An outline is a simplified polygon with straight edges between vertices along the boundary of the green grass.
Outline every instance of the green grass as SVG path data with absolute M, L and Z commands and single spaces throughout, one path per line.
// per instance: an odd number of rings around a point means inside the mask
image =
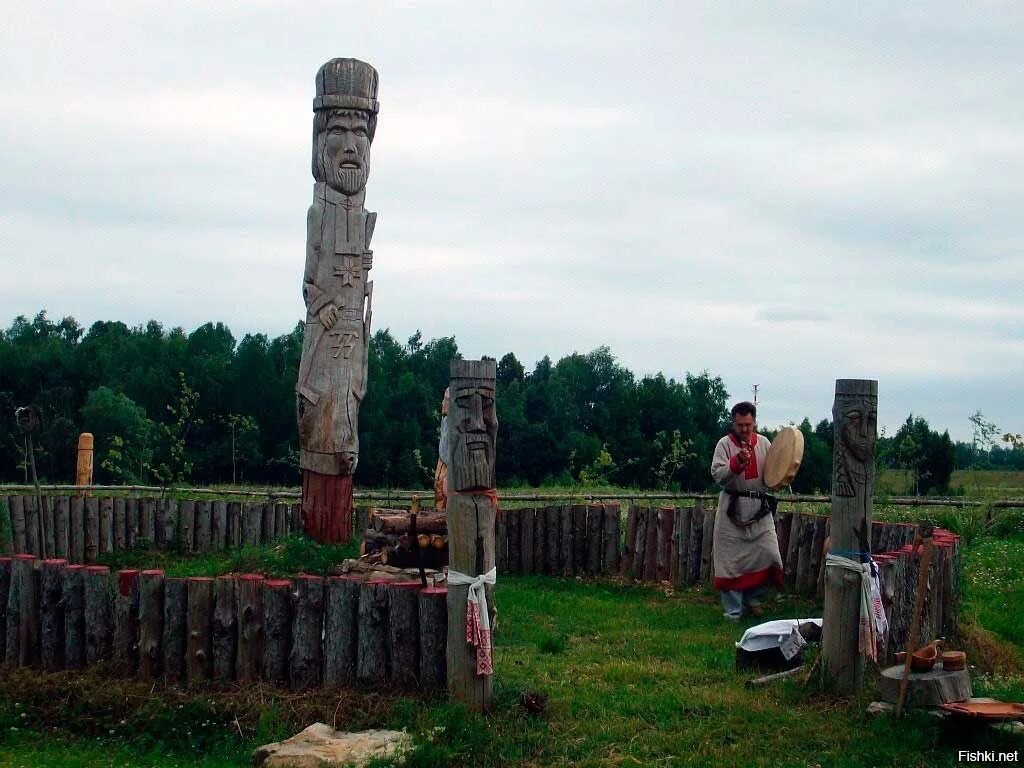
M 808 693 L 798 681 L 748 692 L 733 665 L 733 643 L 743 628 L 723 622 L 715 595 L 702 589 L 679 591 L 615 583 L 541 577 L 503 577 L 498 589 L 496 712 L 488 721 L 441 702 L 369 692 L 319 693 L 299 696 L 262 688 L 242 692 L 212 689 L 198 693 L 153 690 L 135 683 L 111 682 L 99 673 L 40 675 L 25 671 L 0 670 L 0 766 L 133 766 L 217 768 L 248 765 L 252 749 L 320 719 L 341 728 L 406 727 L 420 744 L 408 766 L 864 766 L 953 766 L 960 747 L 1019 749 L 1021 744 L 987 732 L 973 737 L 961 732 L 947 742 L 932 717 L 915 713 L 897 729 L 890 718 L 871 719 L 863 713 L 871 692 L 848 701 Z M 820 606 L 785 596 L 768 607 L 776 617 L 820 615 Z M 980 680 L 980 691 L 1024 696 L 1019 675 Z M 531 717 L 517 704 L 523 691 L 538 691 L 550 697 L 544 717 Z M 984 580 L 970 589 L 972 607 L 988 599 Z M 970 563 L 1018 556 L 995 548 Z M 291 547 L 279 562 L 293 562 L 301 550 Z M 1021 597 L 1020 581 L 999 583 Z M 1007 613 L 994 602 L 986 611 Z
M 964 612 L 984 628 L 1024 648 L 1024 537 L 1004 538 L 984 537 L 967 550 L 964 555 L 965 593 Z

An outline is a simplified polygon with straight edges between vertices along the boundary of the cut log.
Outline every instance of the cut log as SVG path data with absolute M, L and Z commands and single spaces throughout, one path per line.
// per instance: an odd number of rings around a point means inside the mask
M 187 553 L 196 552 L 196 545 L 195 529 L 196 523 L 196 505 L 194 501 L 190 500 L 181 500 L 178 506 L 178 540 L 182 551 Z
M 575 565 L 574 561 L 573 522 L 572 505 L 566 505 L 559 508 L 560 524 L 559 565 L 560 572 L 565 576 L 571 576 L 574 572 Z
M 545 573 L 556 576 L 560 571 L 559 557 L 560 553 L 561 517 L 559 508 L 553 505 L 545 507 L 545 534 L 546 538 L 545 549 Z
M 12 585 L 17 584 L 18 606 L 17 616 L 18 620 L 17 634 L 18 664 L 23 667 L 34 666 L 39 663 L 40 613 L 39 581 L 35 572 L 41 562 L 31 555 L 20 555 L 13 558 Z
M 86 664 L 90 666 L 111 660 L 113 632 L 113 595 L 111 587 L 110 570 L 107 566 L 90 566 L 85 569 L 84 578 L 84 604 L 86 651 Z
M 60 495 L 52 500 L 54 511 L 54 556 L 59 559 L 68 559 L 69 553 L 70 497 Z
M 187 634 L 186 661 L 186 671 L 189 684 L 194 686 L 209 680 L 212 674 L 213 650 L 213 636 L 212 627 L 215 579 L 206 577 L 188 577 L 187 582 L 187 609 L 186 630 Z
M 243 541 L 242 530 L 242 517 L 243 507 L 241 502 L 232 501 L 228 503 L 227 512 L 228 517 L 227 528 L 227 546 L 234 548 L 241 546 Z
M 263 641 L 262 589 L 264 578 L 256 574 L 244 574 L 238 577 L 236 585 L 238 634 L 238 645 L 236 655 L 236 680 L 241 683 L 252 682 L 260 677 Z
M 602 572 L 607 575 L 617 574 L 619 570 L 621 539 L 621 506 L 617 503 L 605 504 L 603 515 L 604 526 L 603 541 L 604 551 L 602 561 Z
M 678 520 L 679 539 L 677 543 L 679 566 L 678 577 L 674 583 L 679 586 L 685 585 L 688 581 L 689 565 L 688 559 L 689 553 L 692 511 L 691 507 L 680 507 L 677 514 Z
M 141 528 L 140 522 L 141 500 L 134 497 L 128 497 L 126 501 L 125 514 L 126 512 L 126 545 L 128 549 L 133 550 L 137 547 L 140 538 Z
M 699 582 L 701 577 L 702 549 L 704 540 L 705 516 L 702 500 L 696 498 L 691 515 L 691 522 L 689 542 L 688 565 L 688 572 L 687 581 L 691 584 Z
M 34 496 L 24 496 L 23 499 L 26 533 L 26 553 L 39 556 L 41 552 L 40 527 L 40 519 L 38 507 L 38 499 Z
M 122 496 L 113 498 L 113 550 L 119 552 L 124 551 L 127 547 L 126 543 L 127 521 L 126 499 Z
M 357 680 L 364 684 L 378 686 L 387 680 L 388 667 L 387 650 L 388 626 L 388 603 L 386 582 L 371 580 L 362 583 L 359 597 L 358 612 L 358 622 Z
M 660 581 L 669 581 L 671 569 L 672 533 L 675 523 L 675 508 L 666 506 L 657 508 L 656 553 L 656 579 Z
M 669 565 L 669 575 L 668 579 L 670 583 L 675 584 L 679 583 L 679 545 L 681 517 L 677 508 L 673 515 L 673 522 L 670 540 Z
M 303 531 L 305 523 L 304 522 L 302 512 L 302 507 L 300 503 L 293 503 L 290 507 L 289 517 L 290 533 L 298 533 Z
M 49 559 L 42 562 L 40 598 L 40 659 L 42 668 L 46 671 L 64 670 L 64 615 L 62 598 L 63 570 L 68 564 L 66 559 Z
M 572 505 L 573 520 L 572 524 L 574 573 L 578 575 L 585 575 L 587 562 L 587 529 L 586 525 L 587 509 L 585 505 Z
M 418 592 L 421 583 L 417 581 L 388 583 L 388 650 L 389 678 L 393 684 L 403 689 L 410 690 L 416 687 L 419 677 L 419 641 Z
M 212 511 L 210 501 L 197 501 L 195 507 L 195 551 L 202 553 L 209 553 L 212 549 Z
M 80 496 L 73 496 L 70 501 L 69 540 L 69 560 L 73 563 L 82 565 L 85 561 L 85 499 Z
M 113 650 L 115 663 L 122 672 L 134 676 L 139 670 L 139 624 L 140 602 L 140 571 L 131 569 L 117 571 L 117 590 L 114 600 L 114 633 Z
M 262 508 L 260 504 L 253 502 L 246 502 L 243 508 L 243 540 L 244 546 L 251 547 L 256 547 L 260 545 L 262 532 Z
M 263 679 L 279 687 L 287 687 L 289 678 L 289 655 L 292 644 L 292 622 L 293 586 L 291 581 L 282 579 L 267 579 L 263 586 L 264 641 L 263 660 Z
M 815 516 L 814 521 L 810 554 L 808 591 L 805 593 L 812 597 L 818 594 L 818 586 L 821 582 L 824 559 L 824 547 L 826 538 L 827 518 L 820 516 Z
M 786 588 L 795 591 L 796 589 L 800 546 L 802 539 L 803 528 L 806 516 L 802 514 L 793 513 L 792 518 L 786 552 L 780 553 L 784 559 L 784 575 Z
M 140 627 L 139 656 L 139 674 L 141 679 L 148 682 L 156 679 L 162 674 L 163 648 L 164 586 L 164 571 L 156 569 L 142 571 L 139 578 L 140 594 L 139 623 Z
M 403 515 L 387 514 L 389 515 L 378 515 L 373 518 L 372 525 L 373 530 L 380 532 L 392 534 L 404 534 L 410 531 L 410 515 Z M 447 533 L 447 514 L 419 514 L 417 518 L 417 531 L 421 533 Z
M 626 527 L 621 562 L 621 572 L 625 575 L 632 575 L 635 555 L 637 532 L 637 521 L 638 509 L 635 504 L 630 504 L 627 513 Z
M 234 679 L 235 673 L 237 638 L 237 626 L 235 580 L 232 575 L 221 575 L 216 580 L 212 629 L 213 637 L 213 674 L 215 679 L 221 681 L 230 681 Z
M 637 511 L 636 533 L 635 537 L 633 557 L 633 577 L 638 580 L 642 580 L 646 569 L 647 545 L 648 536 L 647 531 L 649 524 L 649 507 L 639 507 Z
M 522 509 L 508 509 L 503 511 L 506 522 L 506 527 L 508 539 L 508 571 L 513 574 L 522 574 L 521 543 L 521 529 Z
M 100 522 L 99 553 L 106 554 L 114 551 L 114 530 L 113 499 L 110 497 L 105 497 L 100 500 L 100 506 L 99 510 Z
M 17 555 L 11 559 L 11 573 L 5 611 L 5 653 L 4 660 L 6 665 L 13 667 L 19 664 L 20 651 L 21 583 L 22 578 L 19 574 L 21 567 L 18 561 L 26 555 Z
M 970 675 L 967 670 L 953 671 L 946 671 L 942 669 L 941 663 L 937 663 L 934 669 L 928 672 L 911 672 L 909 676 L 905 705 L 934 707 L 942 704 L 968 700 L 973 694 Z M 897 703 L 904 665 L 895 665 L 882 670 L 878 683 L 880 696 L 886 702 Z
M 535 508 L 525 508 L 518 511 L 520 523 L 520 545 L 521 571 L 525 574 L 531 574 L 535 572 L 534 565 L 534 546 Z
M 495 538 L 496 566 L 499 573 L 503 574 L 508 573 L 508 539 L 506 514 L 501 514 L 496 521 Z
M 211 545 L 214 551 L 222 551 L 226 548 L 228 539 L 228 503 L 224 501 L 218 500 L 211 503 Z
M 447 677 L 446 652 L 448 628 L 447 623 L 447 589 L 442 587 L 429 587 L 418 590 L 418 600 L 419 644 L 420 667 L 419 682 L 422 689 L 430 691 L 442 690 L 445 686 Z
M 43 522 L 43 528 L 42 533 L 45 543 L 45 547 L 42 553 L 42 557 L 47 558 L 54 558 L 56 545 L 55 528 L 55 498 L 48 495 L 43 495 L 38 498 L 41 505 L 41 515 Z
M 300 691 L 319 687 L 322 678 L 323 654 L 324 579 L 318 576 L 301 575 L 296 578 L 297 593 L 292 631 L 292 644 L 289 665 L 292 690 Z
M 179 504 L 173 499 L 167 498 L 160 501 L 160 524 L 157 533 L 157 545 L 163 549 L 168 549 L 174 546 L 180 526 L 179 519 L 180 515 Z
M 66 669 L 75 670 L 84 668 L 86 659 L 85 619 L 84 606 L 84 565 L 76 564 L 65 567 L 62 573 L 62 605 L 64 616 L 64 664 Z
M 10 590 L 12 566 L 12 557 L 0 557 L 0 663 L 4 662 L 6 653 L 7 611 L 7 606 Z
M 331 687 L 350 684 L 355 680 L 356 670 L 358 632 L 357 628 L 360 588 L 360 581 L 357 577 L 341 576 L 333 576 L 328 579 L 326 601 L 324 643 L 324 686 Z
M 27 553 L 27 542 L 26 523 L 24 503 L 25 497 L 20 495 L 14 495 L 9 497 L 9 508 L 12 530 L 12 536 L 14 544 L 14 552 L 18 554 Z
M 288 505 L 284 503 L 276 503 L 274 506 L 275 538 L 282 538 L 288 534 L 288 517 L 289 516 Z
M 533 573 L 545 573 L 546 564 L 547 526 L 546 512 L 544 507 L 537 507 L 534 512 L 533 553 Z
M 261 515 L 261 543 L 265 544 L 270 542 L 274 539 L 276 527 L 275 516 L 275 505 L 272 503 L 260 503 Z
M 99 500 L 93 497 L 86 497 L 85 502 L 85 563 L 95 563 L 100 550 L 100 509 Z
M 796 589 L 798 594 L 810 596 L 814 594 L 814 583 L 811 571 L 811 556 L 814 537 L 814 527 L 816 523 L 817 517 L 808 515 L 805 519 L 801 532 L 801 539 L 799 547 L 797 566 Z
M 587 550 L 586 568 L 588 575 L 594 576 L 601 572 L 602 539 L 604 520 L 603 521 L 604 507 L 599 504 L 588 504 L 587 509 L 586 536 Z
M 168 577 L 164 582 L 163 656 L 163 672 L 165 680 L 173 684 L 185 680 L 186 674 L 187 628 L 187 587 L 185 578 Z
M 156 532 L 157 528 L 156 519 L 156 500 L 149 498 L 145 498 L 140 501 L 140 537 L 142 540 L 141 545 L 148 548 L 155 548 L 156 544 Z

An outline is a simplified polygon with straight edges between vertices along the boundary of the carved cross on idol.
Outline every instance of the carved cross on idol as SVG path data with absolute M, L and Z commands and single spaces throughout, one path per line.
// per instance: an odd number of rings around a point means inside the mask
M 370 148 L 376 127 L 378 74 L 373 67 L 359 60 L 338 58 L 325 63 L 316 74 L 312 168 L 315 181 L 313 199 L 307 215 L 307 243 L 303 289 L 306 311 L 303 347 L 296 390 L 300 446 L 300 466 L 303 473 L 303 520 L 306 533 L 320 542 L 350 541 L 352 533 L 352 476 L 358 464 L 358 411 L 366 390 L 367 358 L 371 321 L 372 283 L 367 276 L 372 264 L 371 240 L 377 215 L 364 208 L 365 189 L 370 167 Z

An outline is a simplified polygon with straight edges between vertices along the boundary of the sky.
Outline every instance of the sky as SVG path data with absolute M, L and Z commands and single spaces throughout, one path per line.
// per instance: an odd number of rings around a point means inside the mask
M 733 399 L 747 399 L 758 383 L 762 425 L 829 417 L 836 378 L 879 379 L 879 421 L 891 435 L 911 411 L 959 439 L 971 439 L 970 415 L 979 410 L 1004 431 L 1024 432 L 1024 417 L 1012 402 L 1024 373 L 1024 6 L 1017 3 L 518 2 L 5 3 L 0 48 L 0 326 L 46 307 L 51 316 L 194 327 L 211 320 L 226 322 L 239 339 L 246 333 L 286 334 L 305 314 L 301 298 L 315 70 L 329 58 L 349 55 L 372 63 L 380 74 L 380 111 L 365 205 L 379 214 L 373 242 L 374 323 L 404 341 L 418 329 L 426 339 L 454 335 L 465 357 L 516 355 L 525 365 L 605 345 L 636 375 L 708 371 L 723 378 Z

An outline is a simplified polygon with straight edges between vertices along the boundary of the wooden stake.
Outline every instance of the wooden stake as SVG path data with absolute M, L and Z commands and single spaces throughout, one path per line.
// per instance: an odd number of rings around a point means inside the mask
M 89 666 L 110 660 L 112 651 L 113 625 L 112 596 L 110 570 L 107 566 L 95 566 L 86 567 L 84 575 L 84 604 L 86 651 L 86 662 Z
M 324 686 L 331 687 L 353 683 L 356 676 L 357 642 L 358 636 L 357 624 L 359 607 L 360 583 L 357 579 L 344 576 L 337 576 L 328 578 L 326 604 L 324 641 Z
M 162 673 L 163 651 L 164 581 L 164 571 L 156 569 L 151 569 L 140 572 L 140 632 L 139 653 L 140 661 L 139 672 L 141 680 L 149 682 L 157 679 Z
M 444 688 L 447 677 L 446 649 L 447 643 L 448 627 L 447 589 L 443 587 L 429 587 L 418 591 L 419 648 L 420 668 L 419 681 L 421 688 L 430 691 Z
M 263 640 L 263 623 L 262 590 L 264 577 L 254 574 L 239 575 L 236 585 L 237 605 L 238 641 L 236 668 L 236 680 L 241 683 L 251 682 L 259 678 L 261 670 L 261 663 Z
M 131 569 L 117 571 L 117 590 L 114 600 L 114 636 L 113 649 L 115 662 L 122 671 L 133 676 L 137 673 L 139 666 L 139 623 L 140 601 L 140 571 Z
M 213 650 L 212 641 L 213 597 L 214 579 L 206 577 L 188 577 L 187 582 L 187 617 L 186 621 L 187 643 L 187 675 L 189 684 L 195 686 L 210 679 L 212 674 Z
M 289 661 L 289 669 L 292 689 L 299 691 L 317 687 L 321 684 L 323 661 L 323 633 L 325 584 L 323 577 L 308 575 L 301 575 L 296 578 L 296 592 L 295 613 L 292 628 L 292 646 Z
M 215 601 L 212 628 L 213 640 L 213 677 L 220 681 L 232 681 L 235 675 L 237 639 L 237 626 L 235 580 L 232 575 L 221 575 L 215 581 Z
M 164 582 L 163 650 L 163 677 L 170 683 L 176 683 L 185 680 L 186 676 L 187 620 L 187 587 L 185 578 L 167 577 Z
M 66 559 L 49 559 L 42 562 L 40 598 L 40 637 L 41 645 L 40 654 L 41 666 L 46 671 L 64 670 L 64 652 L 65 648 L 64 631 L 64 612 L 62 596 L 63 578 L 63 570 L 68 564 Z
M 84 604 L 84 578 L 85 566 L 80 564 L 66 566 L 62 573 L 62 605 L 64 613 L 64 663 L 67 670 L 75 670 L 84 668 L 86 659 L 85 619 Z

